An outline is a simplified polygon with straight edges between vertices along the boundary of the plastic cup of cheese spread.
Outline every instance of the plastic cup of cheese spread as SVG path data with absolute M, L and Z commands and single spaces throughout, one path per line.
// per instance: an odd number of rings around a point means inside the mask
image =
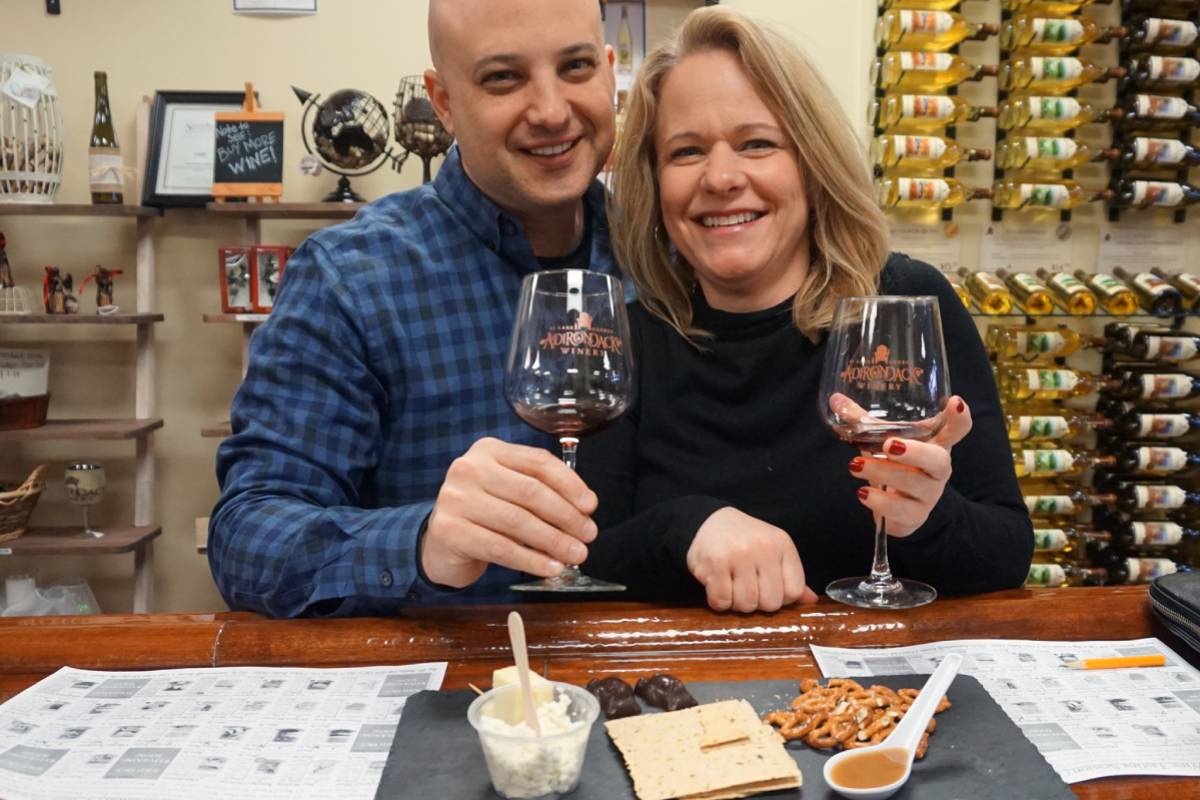
M 578 784 L 585 756 L 590 731 L 599 714 L 599 703 L 593 695 L 580 687 L 564 683 L 552 682 L 553 698 L 536 707 L 542 736 L 538 736 L 524 723 L 518 685 L 503 686 L 485 693 L 475 699 L 468 708 L 468 721 L 477 731 L 493 787 L 499 796 L 513 800 L 549 800 L 563 796 L 574 790 Z

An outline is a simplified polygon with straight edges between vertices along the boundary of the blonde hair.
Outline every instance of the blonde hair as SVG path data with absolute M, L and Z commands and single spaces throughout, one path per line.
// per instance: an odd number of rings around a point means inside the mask
M 619 263 L 634 278 L 642 305 L 691 341 L 707 332 L 694 328 L 691 295 L 694 278 L 691 266 L 674 257 L 662 223 L 656 172 L 656 115 L 662 84 L 672 69 L 690 55 L 717 50 L 728 51 L 736 57 L 769 108 L 779 120 L 795 151 L 807 185 L 810 214 L 808 226 L 811 254 L 807 278 L 795 298 L 793 317 L 798 328 L 811 339 L 831 324 L 837 300 L 844 296 L 874 294 L 890 248 L 886 221 L 875 201 L 871 179 L 854 132 L 831 92 L 804 55 L 781 36 L 726 7 L 706 7 L 691 12 L 674 36 L 647 56 L 631 91 L 615 157 L 610 213 L 613 220 L 613 247 Z

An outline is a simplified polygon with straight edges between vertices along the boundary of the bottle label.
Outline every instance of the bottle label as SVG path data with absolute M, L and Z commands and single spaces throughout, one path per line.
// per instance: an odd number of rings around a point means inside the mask
M 1164 509 L 1168 510 L 1182 507 L 1186 500 L 1186 491 L 1177 486 L 1169 485 L 1138 484 L 1133 487 L 1136 502 L 1139 509 Z
M 1096 274 L 1093 278 L 1093 285 L 1106 296 L 1110 296 L 1122 291 L 1126 291 L 1126 287 L 1117 279 L 1108 274 Z
M 1184 98 L 1156 95 L 1137 94 L 1135 101 L 1135 111 L 1138 116 L 1156 119 L 1182 119 L 1188 110 L 1188 103 Z
M 1146 19 L 1145 26 L 1146 31 L 1144 41 L 1147 46 L 1151 46 L 1160 44 L 1177 47 L 1187 47 L 1196 41 L 1198 33 L 1197 25 L 1190 21 L 1156 18 L 1153 17 Z
M 1030 119 L 1038 119 L 1057 120 L 1072 119 L 1081 114 L 1082 108 L 1078 99 L 1067 97 L 1044 97 L 1034 96 L 1029 98 Z
M 902 116 L 909 118 L 930 118 L 943 119 L 951 117 L 954 112 L 954 105 L 953 100 L 950 96 L 936 95 L 901 95 Z
M 1182 163 L 1187 154 L 1186 144 L 1178 140 L 1139 137 L 1135 139 L 1133 146 L 1136 164 L 1153 164 L 1170 165 Z
M 1026 375 L 1029 386 L 1033 391 L 1048 390 L 1070 391 L 1074 389 L 1079 381 L 1078 375 L 1073 370 L 1059 369 L 1026 369 Z
M 1032 516 L 1047 515 L 1064 515 L 1073 514 L 1078 510 L 1069 495 L 1029 495 L 1024 498 L 1029 512 Z
M 1057 552 L 1064 550 L 1067 546 L 1069 541 L 1066 532 L 1061 529 L 1034 529 L 1034 550 Z
M 1190 375 L 1174 373 L 1148 373 L 1139 376 L 1142 399 L 1177 399 L 1186 398 L 1191 392 L 1193 379 Z
M 1025 137 L 1026 148 L 1029 158 L 1044 158 L 1053 160 L 1068 159 L 1073 157 L 1077 151 L 1077 142 L 1067 137 Z
M 1058 273 L 1049 278 L 1049 283 L 1057 288 L 1065 294 L 1074 294 L 1080 292 L 1088 291 L 1086 286 L 1075 277 L 1067 273 Z
M 944 71 L 952 68 L 953 56 L 948 53 L 941 53 L 917 51 L 905 51 L 899 53 L 900 66 L 902 71 Z
M 1139 205 L 1173 207 L 1179 205 L 1184 200 L 1184 190 L 1180 184 L 1172 182 L 1134 180 L 1133 185 L 1133 201 L 1135 205 Z
M 947 148 L 946 141 L 939 137 L 929 136 L 893 136 L 893 142 L 896 152 L 902 154 L 902 158 L 918 160 L 936 160 L 944 154 Z
M 123 184 L 124 165 L 118 150 L 111 148 L 89 148 L 89 181 L 90 191 L 99 193 L 122 192 Z
M 1076 19 L 1056 19 L 1038 18 L 1033 20 L 1032 26 L 1034 43 L 1065 43 L 1074 42 L 1082 39 L 1084 32 L 1082 23 Z
M 1066 345 L 1066 339 L 1061 333 L 1050 331 L 1018 331 L 1015 337 L 1016 349 L 1017 353 L 1029 355 L 1036 354 L 1052 354 L 1060 352 Z
M 1026 582 L 1026 586 L 1051 587 L 1062 586 L 1066 581 L 1066 574 L 1064 569 L 1061 565 L 1053 564 L 1031 564 Z
M 1150 296 L 1155 296 L 1164 290 L 1171 288 L 1168 283 L 1149 272 L 1142 272 L 1134 276 L 1130 282 L 1140 288 Z
M 1190 83 L 1200 77 L 1200 63 L 1195 59 L 1178 57 L 1148 56 L 1148 72 L 1151 80 L 1172 83 Z
M 1196 337 L 1152 336 L 1147 336 L 1145 340 L 1147 347 L 1147 358 L 1160 361 L 1184 361 L 1196 357 L 1198 350 Z
M 897 178 L 897 184 L 899 195 L 901 201 L 938 203 L 948 197 L 951 191 L 949 183 L 943 179 Z
M 1183 541 L 1183 527 L 1177 523 L 1162 521 L 1154 521 L 1150 522 L 1132 522 L 1133 546 L 1171 546 Z
M 1058 57 L 1054 58 L 1040 57 L 1030 57 L 1030 68 L 1034 80 L 1064 81 L 1075 79 L 1083 73 L 1083 64 L 1079 59 L 1071 57 Z
M 1060 439 L 1069 432 L 1069 425 L 1067 419 L 1062 416 L 1021 416 L 1018 420 L 1019 439 L 1026 439 L 1036 438 L 1043 439 Z
M 953 27 L 954 19 L 948 12 L 936 11 L 900 10 L 899 14 L 900 28 L 903 32 L 916 32 L 932 34 L 938 34 L 948 31 Z
M 1171 447 L 1137 447 L 1137 461 L 1139 471 L 1163 474 L 1171 473 L 1184 469 L 1187 465 L 1187 452 L 1181 448 Z
M 1020 190 L 1021 205 L 1028 207 L 1053 208 L 1065 208 L 1070 203 L 1070 192 L 1066 186 L 1055 184 L 1035 184 L 1021 183 Z
M 1021 455 L 1026 475 L 1046 475 L 1059 474 L 1065 472 L 1071 468 L 1075 460 L 1073 455 L 1070 451 L 1064 450 L 1040 449 L 1036 450 L 1023 450 Z
M 1159 577 L 1176 572 L 1178 567 L 1172 560 L 1160 558 L 1124 558 L 1129 577 L 1129 583 L 1148 583 Z
M 1184 435 L 1189 429 L 1188 415 L 1184 413 L 1176 414 L 1139 414 L 1139 424 L 1138 435 L 1161 438 L 1175 438 Z

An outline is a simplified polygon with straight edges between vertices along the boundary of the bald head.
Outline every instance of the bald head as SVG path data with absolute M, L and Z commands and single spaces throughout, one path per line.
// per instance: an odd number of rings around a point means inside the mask
M 431 59 L 434 69 L 443 72 L 447 69 L 446 54 L 459 52 L 462 45 L 470 42 L 473 34 L 480 34 L 498 22 L 524 20 L 546 20 L 552 15 L 583 11 L 588 22 L 587 27 L 598 42 L 603 42 L 603 27 L 598 0 L 429 0 L 428 25 L 428 37 Z M 513 41 L 512 47 L 522 43 Z

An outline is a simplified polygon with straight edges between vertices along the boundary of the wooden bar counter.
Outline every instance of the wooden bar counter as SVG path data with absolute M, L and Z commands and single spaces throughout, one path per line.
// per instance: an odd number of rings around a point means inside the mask
M 1158 636 L 1186 657 L 1187 648 L 1171 637 L 1152 615 L 1144 586 L 1011 591 L 973 597 L 943 599 L 923 608 L 898 612 L 861 610 L 829 602 L 767 614 L 716 614 L 701 608 L 664 607 L 630 602 L 539 603 L 522 606 L 532 663 L 550 678 L 581 684 L 597 676 L 620 674 L 627 678 L 668 671 L 686 681 L 820 677 L 808 645 L 863 646 L 905 645 L 960 638 L 1015 638 L 1054 640 L 1123 639 Z M 413 609 L 394 618 L 274 621 L 244 613 L 135 615 L 0 619 L 0 702 L 64 665 L 104 670 L 218 666 L 356 666 L 448 661 L 445 688 L 463 688 L 470 682 L 486 686 L 494 669 L 511 663 L 505 624 L 506 608 L 479 606 Z M 1200 798 L 1200 778 L 1133 778 L 1095 780 L 1071 786 L 1079 797 L 1100 800 Z

